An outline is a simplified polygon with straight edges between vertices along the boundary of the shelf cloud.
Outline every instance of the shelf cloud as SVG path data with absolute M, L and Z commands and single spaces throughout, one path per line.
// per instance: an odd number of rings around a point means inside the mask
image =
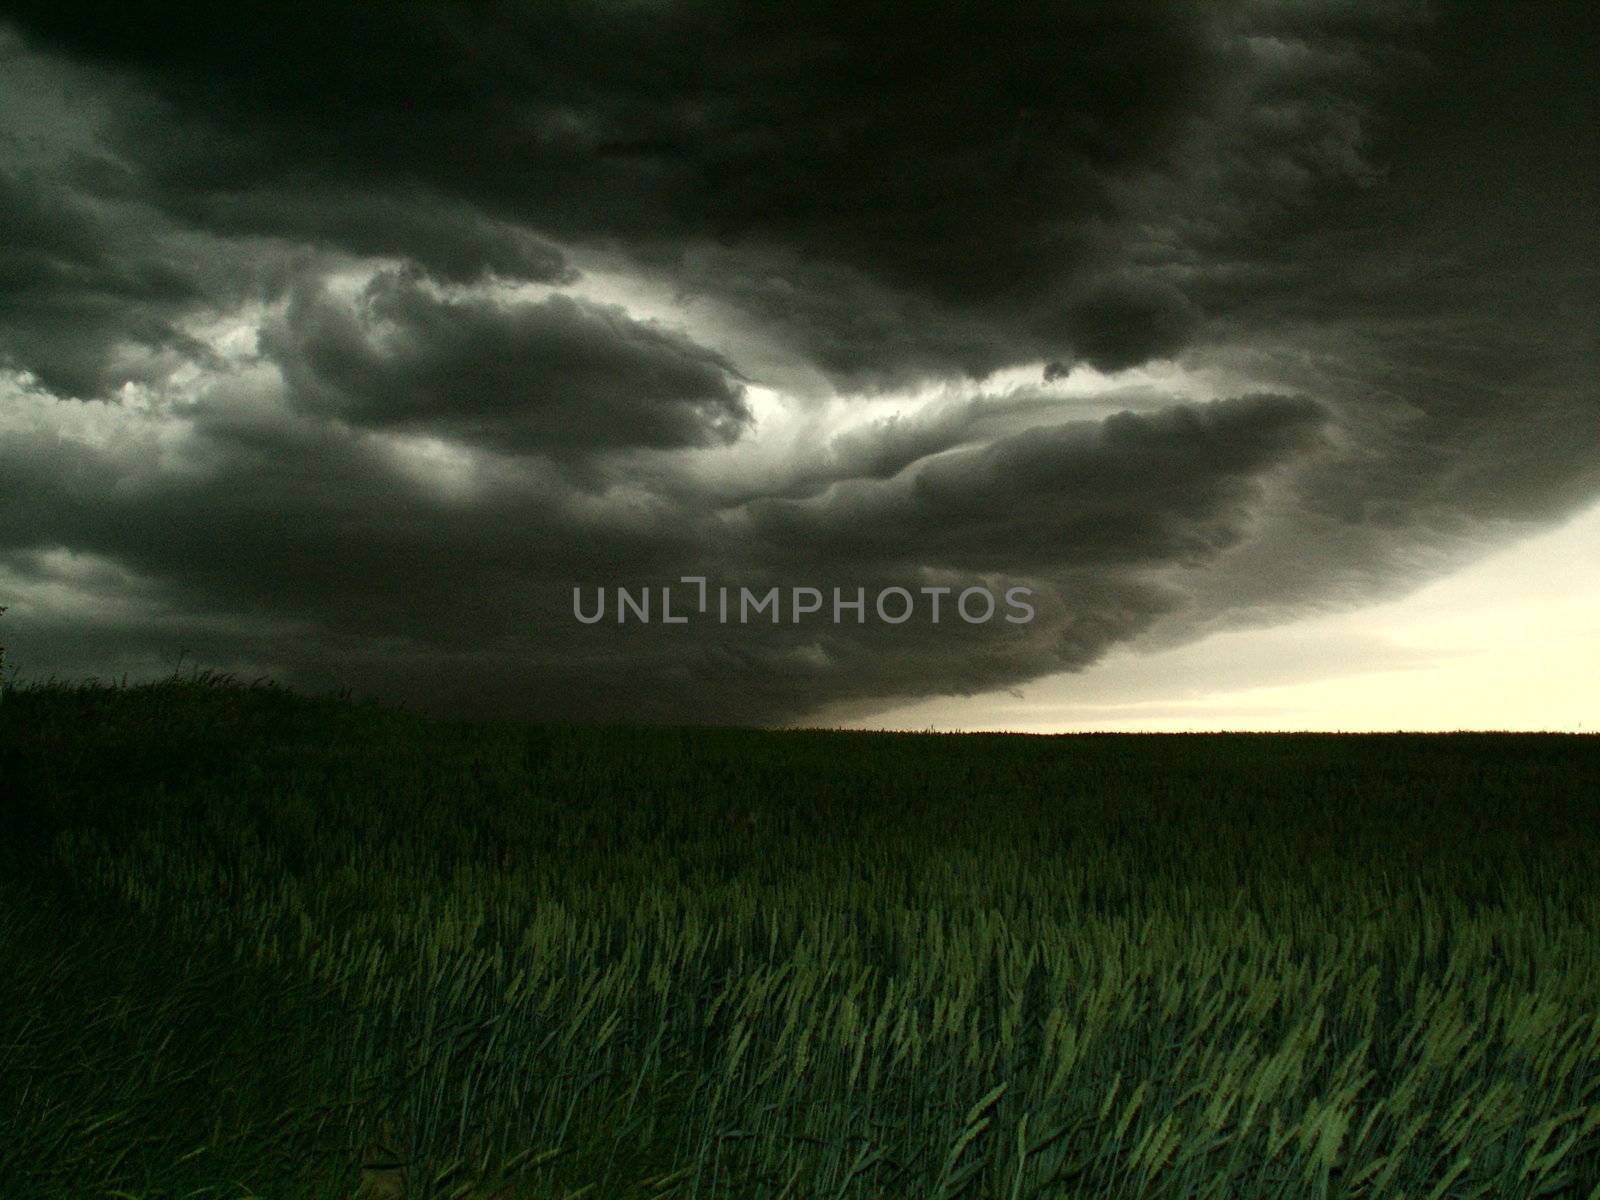
M 1001 688 L 1083 668 L 1130 639 L 1170 643 L 1395 596 L 1504 542 L 1547 528 L 1600 496 L 1597 321 L 1594 18 L 1587 6 L 1284 0 L 789 5 L 783 19 L 725 0 L 595 0 L 548 4 L 68 5 L 6 0 L 0 6 L 0 581 L 14 656 L 36 674 L 152 674 L 175 656 L 310 686 L 344 685 L 441 710 L 553 718 L 784 722 Z M 688 576 L 755 589 L 1030 588 L 1037 614 L 1026 625 L 858 621 L 667 625 L 573 620 L 573 588 L 662 588 Z

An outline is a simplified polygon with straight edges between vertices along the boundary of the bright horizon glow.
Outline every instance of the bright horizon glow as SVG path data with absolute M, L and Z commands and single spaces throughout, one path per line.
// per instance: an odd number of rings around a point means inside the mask
M 1363 732 L 1534 731 L 1600 732 L 1600 509 L 1598 505 L 1558 528 L 1496 551 L 1454 575 L 1435 581 L 1404 598 L 1351 612 L 1305 619 L 1273 628 L 1226 631 L 1177 648 L 1149 652 L 1122 646 L 1082 673 L 1057 675 L 1017 689 L 966 697 L 941 697 L 837 725 L 858 729 L 1029 732 Z

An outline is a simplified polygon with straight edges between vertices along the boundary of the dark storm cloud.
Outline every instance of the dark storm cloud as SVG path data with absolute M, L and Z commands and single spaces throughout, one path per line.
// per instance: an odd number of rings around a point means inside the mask
M 204 395 L 190 411 L 189 433 L 158 463 L 157 429 L 108 443 L 91 430 L 64 437 L 48 426 L 13 430 L 0 446 L 0 549 L 25 554 L 59 547 L 119 562 L 185 608 L 266 615 L 304 622 L 336 636 L 471 642 L 480 632 L 499 635 L 555 602 L 547 580 L 617 569 L 648 573 L 668 570 L 700 548 L 678 513 L 659 507 L 607 513 L 585 502 L 560 479 L 487 481 L 470 504 L 454 502 L 408 472 L 386 447 L 354 430 L 295 418 L 272 384 L 231 383 Z
M 1115 372 L 1175 354 L 1188 343 L 1199 320 L 1198 313 L 1182 293 L 1170 283 L 1153 279 L 1122 278 L 1108 280 L 1091 286 L 1060 313 L 1061 339 L 1050 343 L 1073 348 L 1081 359 L 1102 372 Z
M 503 245 L 409 222 L 402 198 L 422 194 L 469 207 L 497 229 L 511 221 L 558 240 L 620 239 L 641 262 L 681 270 L 696 246 L 721 247 L 714 276 L 684 270 L 686 283 L 754 301 L 776 289 L 768 314 L 839 377 L 865 380 L 958 368 L 976 375 L 1040 353 L 1122 364 L 1182 346 L 1187 316 L 1168 289 L 1104 283 L 1140 210 L 1133 184 L 1172 165 L 1225 70 L 1208 17 L 1173 2 L 946 4 L 915 9 L 812 1 L 772 14 L 738 3 L 503 5 L 223 5 L 198 14 L 187 6 L 7 5 L 33 42 L 129 72 L 155 99 L 124 108 L 113 142 L 154 204 L 209 229 L 326 237 L 354 251 L 402 254 L 459 278 L 479 270 L 556 272 L 556 259 Z M 351 220 L 352 202 L 370 206 L 370 218 Z
M 183 268 L 151 252 L 140 224 L 100 219 L 56 180 L 12 169 L 0 161 L 0 226 L 7 230 L 0 242 L 0 359 L 15 368 L 32 372 L 46 388 L 65 395 L 97 395 L 131 379 L 158 377 L 173 364 L 160 353 L 205 355 L 203 346 L 177 329 L 171 319 L 195 300 L 200 289 Z M 117 353 L 128 345 L 153 348 L 154 354 L 142 362 Z
M 354 429 L 302 420 L 270 394 L 251 412 L 236 383 L 199 403 L 189 438 L 162 468 L 135 447 L 102 445 L 40 427 L 0 442 L 0 574 L 26 593 L 75 595 L 86 643 L 109 647 L 112 627 L 123 636 L 99 673 L 169 662 L 179 648 L 215 664 L 266 668 L 303 684 L 368 687 L 436 709 L 538 715 L 782 722 L 829 702 L 1014 685 L 1041 672 L 1081 667 L 1170 608 L 1172 594 L 1126 562 L 1095 563 L 1068 537 L 1013 570 L 944 570 L 891 553 L 820 565 L 804 544 L 771 541 L 732 513 L 678 504 L 605 506 L 552 477 L 514 473 L 485 480 L 468 502 L 440 493 Z M 970 625 L 946 611 L 943 623 L 887 627 L 874 616 L 836 626 L 758 620 L 747 626 L 580 625 L 572 617 L 572 588 L 660 586 L 697 571 L 736 589 L 819 587 L 876 593 L 893 586 L 1031 587 L 1038 617 L 1024 626 Z M 1145 467 L 1179 426 L 1260 425 L 1254 448 L 1213 453 L 1211 469 L 1226 477 L 1277 457 L 1267 446 L 1287 439 L 1276 427 L 1316 422 L 1294 404 L 1256 399 L 1146 425 L 1113 420 L 1100 435 L 1077 427 L 1079 468 L 1094 460 L 1102 480 Z M 1162 504 L 1123 488 L 1099 499 L 1104 521 L 1159 521 Z M 950 474 L 934 507 L 992 494 L 994 483 L 982 470 Z M 46 606 L 29 633 L 41 649 L 68 642 L 65 617 Z M 1205 518 L 1220 530 L 1220 513 L 1196 514 L 1194 496 L 1167 496 L 1174 525 Z M 1055 530 L 1070 530 L 1080 514 L 1045 514 Z M 693 604 L 694 588 L 679 584 L 679 607 Z
M 491 276 L 541 283 L 571 283 L 576 277 L 557 248 L 511 223 L 494 220 L 458 202 L 403 189 L 393 193 L 366 193 L 322 187 L 309 182 L 289 190 L 274 190 L 268 186 L 252 192 L 168 197 L 175 217 L 221 234 L 275 236 L 367 256 L 405 258 L 445 283 L 469 283 Z
M 248 299 L 270 299 L 303 272 L 271 263 L 315 247 L 408 258 L 444 283 L 465 283 L 493 276 L 560 284 L 576 278 L 558 251 L 539 238 L 456 205 L 426 203 L 410 197 L 309 194 L 230 197 L 164 217 L 150 211 L 122 168 L 103 162 L 79 160 L 55 175 L 0 167 L 0 218 L 9 234 L 0 248 L 0 351 L 10 365 L 33 374 L 52 393 L 87 398 L 113 394 L 123 383 L 155 381 L 181 361 L 208 362 L 206 344 L 184 329 L 184 320 Z M 170 216 L 187 217 L 211 233 L 198 238 L 171 224 Z M 255 234 L 287 240 L 287 248 L 247 240 Z
M 1186 294 L 1210 316 L 1207 338 L 1228 347 L 1225 358 L 1267 386 L 1314 391 L 1337 407 L 1348 451 L 1303 472 L 1295 493 L 1221 569 L 1199 580 L 1187 630 L 1210 620 L 1247 622 L 1392 595 L 1510 528 L 1534 529 L 1573 514 L 1600 495 L 1600 145 L 1590 134 L 1600 118 L 1600 78 L 1591 65 L 1600 34 L 1593 5 L 1442 4 L 1425 35 L 1388 40 L 1389 30 L 1358 10 L 1321 36 L 1314 11 L 1278 6 L 1273 60 L 1289 64 L 1316 51 L 1320 77 L 1366 103 L 1345 103 L 1322 138 L 1303 137 L 1295 155 L 1233 156 L 1205 205 L 1214 215 L 1188 229 L 1195 264 L 1187 273 Z M 1276 87 L 1287 130 L 1310 119 L 1287 64 Z
M 798 720 L 824 706 L 1006 687 L 1085 665 L 1132 636 L 1184 636 L 1409 586 L 1441 555 L 1567 512 L 1600 494 L 1595 185 L 1593 10 L 1565 5 L 1328 3 L 791 4 L 780 20 L 749 4 L 597 1 L 550 4 L 3 5 L 29 50 L 2 43 L 16 116 L 0 114 L 0 354 L 34 378 L 0 409 L 0 565 L 19 658 L 44 663 L 169 664 L 174 650 L 315 685 L 349 685 L 456 711 L 754 721 Z M 1039 617 L 1027 625 L 580 626 L 571 616 L 572 587 L 662 585 L 688 573 L 749 587 L 1031 586 Z M 822 371 L 842 394 L 790 405 L 796 423 L 763 442 L 750 369 L 712 336 L 719 324 Z M 942 400 L 887 421 L 834 420 L 853 394 L 1042 364 L 1042 387 Z M 1171 355 L 1232 400 L 1195 404 L 1154 384 L 1119 416 L 1062 380 L 1077 365 L 1116 372 Z M 688 333 L 579 297 L 577 270 L 599 257 L 677 293 L 704 321 Z M 130 380 L 147 388 L 124 405 L 49 399 L 116 396 Z M 558 289 L 519 300 L 519 281 Z
M 847 480 L 812 501 L 762 500 L 750 505 L 757 534 L 772 547 L 792 547 L 809 562 L 844 567 L 868 563 L 930 566 L 972 572 L 1047 569 L 1064 565 L 1155 564 L 1205 560 L 1238 539 L 1261 472 L 1306 452 L 1326 416 L 1313 402 L 1274 396 L 1251 396 L 1204 406 L 1177 406 L 1147 417 L 1124 412 L 1101 422 L 1073 422 L 1014 434 L 986 445 L 938 455 L 888 480 Z
M 263 351 L 280 362 L 298 405 L 373 428 L 434 432 L 493 450 L 566 453 L 576 448 L 693 446 L 734 441 L 750 419 L 731 364 L 679 333 L 628 318 L 622 310 L 555 295 L 539 302 L 446 298 L 432 294 L 417 276 L 389 271 L 372 279 L 354 305 L 338 302 L 322 288 L 301 288 L 282 319 L 263 332 Z

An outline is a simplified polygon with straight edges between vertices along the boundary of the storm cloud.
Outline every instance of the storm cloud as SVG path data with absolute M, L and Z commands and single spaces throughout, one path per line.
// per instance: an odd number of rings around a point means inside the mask
M 359 426 L 430 431 L 495 450 L 559 452 L 573 447 L 698 445 L 735 440 L 749 417 L 735 373 L 726 361 L 680 334 L 629 319 L 622 310 L 555 295 L 535 303 L 434 297 L 414 278 L 390 272 L 372 278 L 352 305 L 341 304 L 322 290 L 301 289 L 291 297 L 284 317 L 264 330 L 263 348 L 279 363 L 297 406 L 338 415 Z
M 593 0 L 567 4 L 0 5 L 0 586 L 15 656 L 34 673 L 157 673 L 176 654 L 312 686 L 354 686 L 436 709 L 537 716 L 781 722 L 1008 686 L 1083 667 L 1130 638 L 1176 640 L 1404 592 L 1455 561 L 1550 524 L 1600 496 L 1596 251 L 1594 17 L 1580 5 L 1231 2 L 789 5 L 781 21 L 748 5 L 708 0 Z M 1029 587 L 1038 613 L 1027 625 L 865 621 L 583 625 L 572 618 L 572 589 L 665 587 L 687 575 L 749 588 Z

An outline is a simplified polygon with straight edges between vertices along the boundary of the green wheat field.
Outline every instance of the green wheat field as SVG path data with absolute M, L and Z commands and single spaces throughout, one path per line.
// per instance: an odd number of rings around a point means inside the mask
M 1086 1200 L 1151 1198 L 1600 1199 L 1600 740 L 1593 736 L 1017 736 L 552 727 L 436 722 L 381 707 L 199 674 L 147 686 L 35 684 L 6 691 L 0 713 L 0 1196 L 8 1198 L 381 1197 Z

